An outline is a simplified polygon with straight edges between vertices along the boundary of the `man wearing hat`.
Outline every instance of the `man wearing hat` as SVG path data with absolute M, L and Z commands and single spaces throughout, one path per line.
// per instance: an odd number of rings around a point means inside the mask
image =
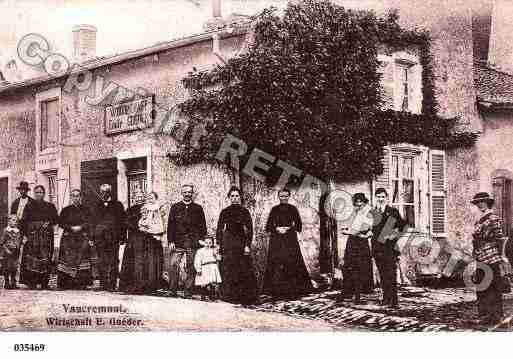
M 25 210 L 28 204 L 34 200 L 27 195 L 30 190 L 28 182 L 22 180 L 16 188 L 20 195 L 12 204 L 10 213 L 16 215 L 20 224 L 20 228 L 25 235 Z

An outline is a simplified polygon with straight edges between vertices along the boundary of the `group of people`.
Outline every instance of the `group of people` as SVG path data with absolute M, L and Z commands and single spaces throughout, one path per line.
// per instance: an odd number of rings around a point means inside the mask
M 191 298 L 194 290 L 199 290 L 203 299 L 223 299 L 232 303 L 251 304 L 257 299 L 256 277 L 251 259 L 253 232 L 253 222 L 249 210 L 242 205 L 242 191 L 235 186 L 230 189 L 228 195 L 230 205 L 221 211 L 215 235 L 208 236 L 203 208 L 193 201 L 195 189 L 191 183 L 182 186 L 182 200 L 172 205 L 165 226 L 165 214 L 156 193 L 135 193 L 134 204 L 125 211 L 123 204 L 113 198 L 111 185 L 105 184 L 100 186 L 96 201 L 89 207 L 82 204 L 82 193 L 78 188 L 70 192 L 71 203 L 58 214 L 54 205 L 44 199 L 46 190 L 40 185 L 34 186 L 34 198 L 28 196 L 30 189 L 27 182 L 21 182 L 17 188 L 20 195 L 12 204 L 7 227 L 3 231 L 0 244 L 0 264 L 5 280 L 4 288 L 17 289 L 16 274 L 19 266 L 19 282 L 31 289 L 47 289 L 52 266 L 56 264 L 58 288 L 63 289 L 83 289 L 92 285 L 94 279 L 99 279 L 99 290 L 119 291 L 135 294 L 154 293 L 160 289 L 166 289 L 170 296 L 178 295 L 179 284 L 183 282 L 183 297 Z M 263 292 L 274 297 L 291 298 L 310 292 L 312 288 L 310 278 L 301 253 L 297 234 L 303 229 L 298 209 L 289 203 L 290 190 L 284 189 L 278 192 L 280 204 L 272 208 L 265 229 L 270 233 L 269 252 Z M 164 279 L 164 258 L 163 243 L 166 239 L 170 252 L 168 280 Z M 63 229 L 58 254 L 54 256 L 54 231 L 57 226 Z M 119 271 L 119 250 L 121 244 L 126 244 Z
M 27 182 L 20 182 L 18 189 L 20 196 L 12 204 L 7 226 L 3 230 L 0 240 L 0 263 L 6 289 L 17 289 L 16 274 L 19 266 L 19 281 L 30 289 L 47 288 L 54 254 L 54 227 L 59 226 L 63 230 L 56 266 L 58 277 L 58 287 L 62 289 L 84 289 L 92 284 L 94 279 L 99 279 L 100 290 L 115 291 L 119 280 L 119 290 L 128 293 L 151 293 L 166 287 L 171 296 L 177 296 L 180 281 L 183 282 L 183 296 L 189 299 L 197 288 L 204 299 L 216 299 L 220 297 L 229 302 L 247 304 L 253 303 L 257 297 L 256 277 L 251 259 L 253 232 L 253 222 L 249 210 L 243 206 L 241 189 L 231 187 L 228 193 L 229 205 L 220 212 L 215 235 L 208 237 L 204 211 L 200 204 L 194 203 L 194 187 L 190 183 L 182 186 L 182 200 L 171 206 L 166 227 L 164 221 L 165 215 L 155 192 L 145 195 L 141 192 L 135 195 L 135 204 L 126 211 L 121 203 L 113 198 L 110 184 L 101 185 L 97 200 L 91 208 L 83 206 L 81 190 L 75 189 L 70 194 L 71 203 L 58 214 L 54 205 L 44 200 L 45 188 L 40 185 L 34 186 L 34 198 L 27 196 L 30 189 Z M 374 286 L 372 260 L 376 263 L 383 292 L 382 306 L 398 307 L 397 278 L 398 255 L 397 241 L 407 225 L 397 209 L 387 204 L 388 194 L 384 187 L 375 190 L 375 204 L 372 208 L 364 193 L 356 193 L 352 198 L 354 210 L 342 231 L 347 237 L 342 271 L 343 283 L 339 301 L 353 299 L 355 303 L 361 303 L 361 294 L 371 292 Z M 265 229 L 270 235 L 267 261 L 262 292 L 276 298 L 294 298 L 312 291 L 312 284 L 299 246 L 298 235 L 302 230 L 302 222 L 297 208 L 289 203 L 290 191 L 282 188 L 278 193 L 280 203 L 272 208 Z M 474 279 L 480 284 L 489 271 L 492 277 L 483 288 L 477 287 L 478 309 L 481 321 L 488 324 L 500 321 L 503 315 L 502 293 L 508 288 L 504 275 L 504 238 L 499 217 L 492 212 L 494 200 L 488 193 L 480 192 L 471 201 L 481 213 L 473 234 L 474 257 L 479 263 Z M 164 257 L 163 244 L 166 234 L 171 256 L 168 283 L 164 279 Z M 119 247 L 126 244 L 119 273 Z
M 400 252 L 397 245 L 398 239 L 407 227 L 407 223 L 401 216 L 398 209 L 387 204 L 388 194 L 385 188 L 378 188 L 375 192 L 376 203 L 374 207 L 369 206 L 369 201 L 363 193 L 354 193 L 352 200 L 354 209 L 347 223 L 342 229 L 342 233 L 348 236 L 344 254 L 343 269 L 343 283 L 339 301 L 353 299 L 355 303 L 362 303 L 361 294 L 373 292 L 373 258 L 378 271 L 383 294 L 381 305 L 398 308 L 397 276 L 398 264 Z M 505 251 L 507 238 L 503 235 L 500 217 L 493 213 L 494 200 L 487 192 L 478 192 L 470 202 L 478 209 L 480 216 L 475 225 L 473 235 L 473 254 L 477 267 L 471 279 L 475 286 L 477 297 L 479 324 L 488 325 L 498 325 L 503 319 L 503 294 L 512 290 L 507 276 L 510 266 Z
M 342 233 L 347 235 L 347 239 L 342 269 L 343 275 L 342 291 L 339 300 L 353 299 L 356 304 L 362 303 L 361 294 L 373 292 L 374 282 L 372 258 L 376 264 L 383 293 L 382 306 L 398 307 L 397 278 L 397 265 L 399 253 L 396 245 L 401 233 L 406 228 L 406 223 L 396 208 L 387 204 L 388 194 L 385 188 L 377 188 L 375 192 L 376 203 L 374 207 L 369 206 L 369 201 L 364 193 L 357 193 L 353 195 L 352 200 L 354 210 L 346 224 L 342 229 Z

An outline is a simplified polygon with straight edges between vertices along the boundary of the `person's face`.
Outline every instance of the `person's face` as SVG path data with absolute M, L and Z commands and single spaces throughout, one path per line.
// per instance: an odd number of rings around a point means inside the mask
M 148 203 L 152 204 L 156 202 L 156 198 L 155 194 L 151 193 L 147 195 L 146 199 L 147 203 Z
M 206 247 L 211 247 L 212 245 L 212 239 L 210 238 L 206 238 L 204 241 Z
M 386 204 L 387 200 L 387 194 L 386 194 L 382 192 L 376 195 L 376 201 L 379 206 L 384 206 Z
M 232 204 L 241 204 L 241 200 L 240 193 L 237 191 L 232 191 L 229 196 L 229 198 Z
M 185 202 L 189 202 L 192 201 L 193 194 L 193 190 L 192 188 L 188 186 L 184 186 L 182 189 L 182 193 L 183 199 Z
M 17 227 L 18 222 L 16 218 L 17 217 L 9 217 L 8 223 L 10 227 Z
M 18 191 L 21 197 L 23 198 L 27 197 L 28 191 L 27 189 L 18 189 Z
M 358 210 L 362 208 L 364 204 L 365 203 L 361 200 L 357 199 L 354 203 L 354 207 Z
M 45 191 L 41 188 L 37 188 L 34 192 L 34 198 L 37 200 L 43 200 L 45 195 Z
M 283 191 L 278 194 L 278 196 L 281 204 L 282 203 L 288 203 L 290 196 L 289 192 Z
M 75 192 L 77 191 L 73 192 L 72 191 L 70 198 L 71 196 L 71 201 L 73 205 L 78 206 L 81 202 L 81 196 L 80 192 Z
M 105 201 L 109 199 L 110 195 L 110 191 L 109 190 L 101 189 L 100 191 L 100 195 L 101 199 Z
M 478 208 L 480 212 L 486 212 L 488 210 L 488 206 L 486 202 L 482 201 L 476 203 L 476 207 Z

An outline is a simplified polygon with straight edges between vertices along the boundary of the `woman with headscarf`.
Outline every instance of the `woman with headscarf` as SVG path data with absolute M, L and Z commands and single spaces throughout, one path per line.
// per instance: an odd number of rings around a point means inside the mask
M 24 212 L 26 229 L 25 231 L 27 238 L 23 248 L 22 258 L 20 272 L 20 283 L 27 285 L 30 289 L 35 289 L 37 285 L 41 285 L 41 289 L 46 289 L 48 286 L 51 264 L 54 248 L 54 231 L 53 227 L 57 222 L 58 215 L 55 207 L 52 203 L 44 201 L 45 191 L 43 185 L 37 185 L 34 189 L 34 201 L 29 202 Z
M 227 194 L 231 204 L 222 210 L 220 214 L 217 226 L 216 236 L 217 242 L 220 246 L 220 254 L 222 261 L 221 270 L 223 298 L 228 302 L 244 304 L 252 304 L 256 298 L 256 279 L 252 264 L 250 253 L 253 234 L 253 228 L 252 219 L 249 211 L 241 205 L 242 197 L 242 193 L 240 189 L 232 186 Z
M 297 208 L 289 203 L 290 193 L 289 189 L 283 189 L 278 192 L 280 204 L 272 208 L 267 221 L 266 230 L 270 235 L 266 273 L 265 272 L 263 292 L 276 298 L 293 298 L 309 292 L 313 289 L 311 283 L 309 275 L 301 251 L 298 241 L 298 235 L 302 230 L 302 222 Z
M 480 324 L 487 325 L 492 325 L 497 324 L 502 320 L 503 314 L 503 302 L 502 293 L 505 283 L 501 273 L 501 264 L 505 262 L 502 252 L 502 248 L 504 237 L 502 231 L 500 218 L 491 211 L 495 200 L 486 192 L 480 192 L 475 195 L 471 202 L 477 207 L 481 214 L 480 218 L 475 224 L 473 234 L 473 255 L 477 262 L 477 268 L 475 278 L 479 320 Z
M 368 205 L 368 200 L 364 193 L 356 193 L 352 198 L 353 205 L 354 209 L 349 220 L 349 225 L 342 229 L 342 233 L 348 235 L 344 256 L 342 294 L 341 299 L 348 299 L 354 296 L 354 303 L 357 304 L 361 303 L 361 293 L 370 291 L 373 286 L 372 266 L 371 257 L 370 246 L 369 242 L 372 235 L 372 226 L 373 222 L 372 217 L 369 213 L 371 208 Z
M 161 212 L 156 203 L 157 197 L 156 193 L 152 192 L 146 197 L 146 201 L 143 193 L 139 192 L 136 196 L 136 204 L 129 208 L 127 212 L 128 242 L 123 257 L 119 289 L 124 292 L 135 294 L 149 294 L 163 287 L 162 283 L 163 263 L 163 248 L 161 242 L 161 238 L 164 231 Z
M 57 268 L 58 274 L 58 287 L 61 289 L 85 289 L 85 287 L 92 284 L 92 280 L 98 276 L 98 256 L 90 234 L 91 228 L 91 214 L 87 207 L 83 206 L 81 200 L 81 191 L 77 189 L 70 192 L 71 205 L 66 207 L 62 210 L 58 220 L 58 224 L 64 231 L 60 242 L 59 257 Z

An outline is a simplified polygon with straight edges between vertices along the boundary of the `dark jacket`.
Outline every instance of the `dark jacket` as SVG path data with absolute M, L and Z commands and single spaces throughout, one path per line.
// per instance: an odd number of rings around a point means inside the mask
M 203 239 L 207 233 L 205 215 L 202 207 L 199 205 L 193 202 L 187 205 L 182 201 L 172 205 L 169 214 L 167 232 L 167 237 L 168 243 L 174 243 L 176 247 L 186 249 L 199 247 L 199 240 Z
M 24 209 L 24 212 L 19 224 L 22 234 L 26 234 L 26 219 L 27 209 L 29 206 L 34 200 L 33 198 L 29 197 L 28 196 L 28 200 L 27 204 Z M 13 201 L 13 202 L 11 206 L 10 214 L 12 214 L 16 215 L 17 213 L 20 200 L 20 196 Z
M 381 255 L 398 255 L 399 253 L 395 247 L 398 239 L 389 240 L 385 240 L 384 237 L 391 234 L 395 230 L 403 231 L 407 223 L 402 219 L 399 212 L 396 208 L 386 205 L 382 214 L 375 207 L 371 211 L 374 221 L 373 230 L 372 228 L 373 234 L 371 242 L 372 244 L 372 255 L 375 257 Z
M 94 227 L 94 241 L 107 241 L 115 244 L 118 243 L 126 243 L 126 227 L 127 223 L 126 215 L 123 204 L 115 199 L 107 202 L 99 201 L 93 205 L 91 210 L 92 220 Z

